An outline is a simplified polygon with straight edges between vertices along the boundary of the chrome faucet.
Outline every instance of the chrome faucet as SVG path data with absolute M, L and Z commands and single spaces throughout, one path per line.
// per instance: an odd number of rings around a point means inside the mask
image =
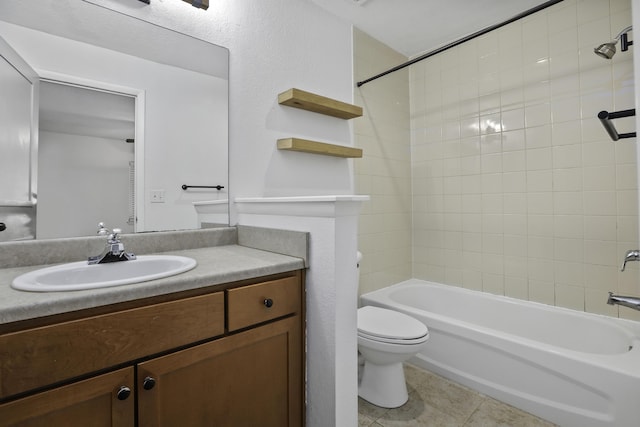
M 99 222 L 101 223 L 98 223 L 98 228 L 97 235 L 101 236 L 110 234 L 110 230 L 106 228 L 105 224 L 103 222 Z
M 640 261 L 640 250 L 635 249 L 637 250 L 629 250 L 625 255 L 625 257 L 620 271 L 622 272 L 626 270 L 625 269 L 627 262 L 632 261 Z
M 114 228 L 113 230 L 108 230 L 102 222 L 98 224 L 99 228 L 97 234 L 100 235 L 108 235 L 107 242 L 103 251 L 100 255 L 95 256 L 91 256 L 87 259 L 89 264 L 96 264 L 131 260 L 135 260 L 136 256 L 132 253 L 125 252 L 124 244 L 119 240 L 118 236 L 121 232 L 121 229 Z
M 637 310 L 640 310 L 640 298 L 628 296 L 623 296 L 615 295 L 611 292 L 609 292 L 609 296 L 606 304 L 613 305 L 617 304 L 623 306 Z

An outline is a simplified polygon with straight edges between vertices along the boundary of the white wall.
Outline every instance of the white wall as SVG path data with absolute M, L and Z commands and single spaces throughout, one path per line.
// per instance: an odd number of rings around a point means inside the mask
M 107 6 L 115 9 L 228 48 L 230 52 L 230 124 L 229 147 L 231 193 L 235 196 L 287 196 L 317 194 L 352 194 L 352 161 L 276 150 L 276 139 L 294 136 L 351 146 L 352 131 L 350 122 L 278 105 L 276 96 L 292 86 L 347 102 L 353 100 L 351 26 L 326 12 L 309 1 L 292 0 L 244 1 L 220 0 L 212 1 L 207 11 L 199 10 L 181 2 L 153 2 L 148 6 L 136 1 L 108 0 L 91 0 L 91 2 Z M 232 225 L 236 218 L 232 207 Z
M 351 26 L 307 1 L 295 0 L 214 0 L 207 11 L 197 10 L 180 1 L 152 2 L 149 7 L 135 1 L 91 0 L 142 18 L 229 48 L 230 52 L 229 152 L 230 192 L 233 198 L 242 197 L 348 194 L 353 192 L 353 160 L 276 151 L 276 139 L 293 136 L 351 145 L 352 131 L 350 122 L 277 105 L 277 95 L 293 86 L 349 103 L 353 98 Z M 330 299 L 308 298 L 307 303 L 315 313 L 314 319 L 331 319 L 331 324 L 310 324 L 309 329 L 323 331 L 327 335 L 309 334 L 314 346 L 324 345 L 329 358 L 309 352 L 307 362 L 312 376 L 308 384 L 307 422 L 308 427 L 353 426 L 357 421 L 357 411 L 355 351 L 356 346 L 355 313 L 355 252 L 351 259 L 336 251 L 354 249 L 357 230 L 357 220 L 341 221 L 330 246 L 315 218 L 307 217 L 291 222 L 287 216 L 265 217 L 251 218 L 251 225 L 288 227 L 311 232 L 311 252 L 314 261 L 306 276 L 312 295 L 330 295 Z M 240 221 L 236 208 L 232 203 L 231 224 Z
M 357 341 L 356 337 L 357 321 L 356 315 L 357 289 L 356 282 L 357 222 L 361 204 L 368 196 L 314 196 L 308 197 L 256 198 L 237 199 L 240 224 L 310 232 L 311 236 L 309 252 L 309 267 L 306 278 L 307 304 L 306 308 L 307 330 L 307 426 L 351 427 L 357 424 Z

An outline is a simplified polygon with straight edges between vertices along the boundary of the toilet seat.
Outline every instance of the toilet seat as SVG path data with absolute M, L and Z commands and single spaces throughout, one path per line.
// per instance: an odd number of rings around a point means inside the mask
M 371 306 L 365 306 L 357 310 L 357 326 L 359 336 L 375 341 L 406 345 L 422 343 L 427 340 L 429 335 L 427 327 L 421 322 L 405 314 L 392 310 Z

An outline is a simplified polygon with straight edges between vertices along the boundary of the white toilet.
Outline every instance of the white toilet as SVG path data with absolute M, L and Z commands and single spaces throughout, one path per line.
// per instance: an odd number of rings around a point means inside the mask
M 427 327 L 420 321 L 403 313 L 388 309 L 371 306 L 366 306 L 359 309 L 357 315 L 358 343 L 358 349 L 364 360 L 364 365 L 359 383 L 358 392 L 360 397 L 377 406 L 388 408 L 395 408 L 407 403 L 408 397 L 403 367 L 403 362 L 414 356 L 425 346 L 429 336 Z M 358 264 L 362 256 L 358 251 Z

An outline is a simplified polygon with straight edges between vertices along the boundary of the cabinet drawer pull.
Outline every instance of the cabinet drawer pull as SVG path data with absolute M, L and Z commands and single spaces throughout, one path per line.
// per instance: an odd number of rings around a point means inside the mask
M 129 387 L 125 386 L 121 386 L 117 392 L 116 397 L 117 395 L 118 400 L 125 400 L 129 397 L 131 393 L 131 389 Z
M 273 300 L 271 298 L 268 298 L 264 299 L 264 305 L 268 308 L 269 308 L 273 306 Z
M 147 376 L 143 381 L 143 387 L 145 390 L 149 390 L 153 389 L 156 383 L 156 380 L 153 378 L 149 376 Z

